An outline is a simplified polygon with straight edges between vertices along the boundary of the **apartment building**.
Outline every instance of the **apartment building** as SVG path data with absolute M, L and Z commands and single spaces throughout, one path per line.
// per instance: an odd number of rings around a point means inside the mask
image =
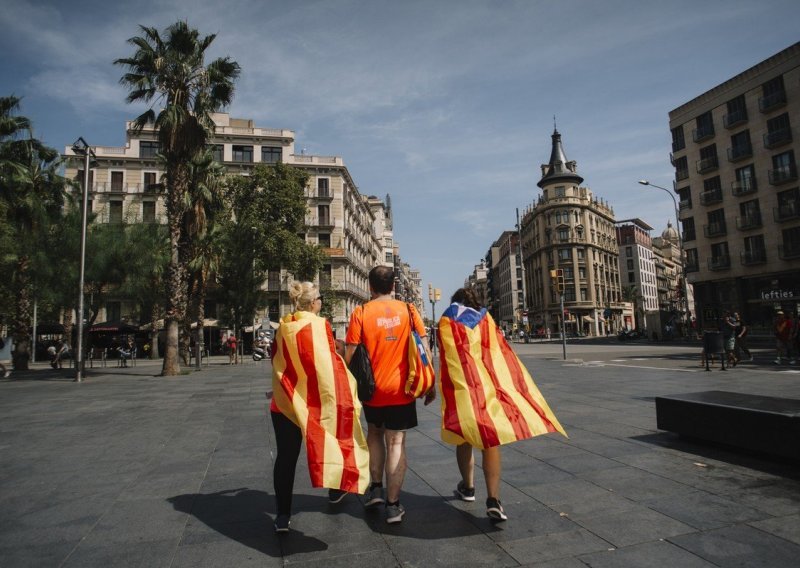
M 340 156 L 318 156 L 295 153 L 295 136 L 292 130 L 257 127 L 252 120 L 233 118 L 224 112 L 213 115 L 215 130 L 209 142 L 216 160 L 225 166 L 229 174 L 246 174 L 257 164 L 283 162 L 301 169 L 310 174 L 305 193 L 308 201 L 306 241 L 323 247 L 327 258 L 320 275 L 320 286 L 333 289 L 340 300 L 333 322 L 334 329 L 342 335 L 354 307 L 369 299 L 368 271 L 385 258 L 384 247 L 388 233 L 375 234 L 376 217 L 368 199 L 360 194 L 347 167 Z M 156 131 L 150 127 L 137 132 L 130 121 L 126 123 L 126 143 L 123 147 L 92 146 L 96 156 L 89 174 L 89 207 L 97 214 L 99 222 L 167 222 L 163 196 L 157 189 L 163 172 L 156 158 L 159 148 Z M 268 294 L 268 308 L 259 317 L 267 316 L 274 322 L 291 309 L 287 291 L 291 276 L 284 271 L 270 273 L 264 285 Z M 82 183 L 84 178 L 80 160 L 69 160 L 65 175 Z M 130 317 L 132 306 L 119 299 L 106 308 L 124 318 Z M 65 150 L 64 157 L 75 157 L 72 147 Z M 207 313 L 214 314 L 213 306 Z
M 551 333 L 559 333 L 560 299 L 550 275 L 551 270 L 562 268 L 564 274 L 565 328 L 571 334 L 600 335 L 621 328 L 624 307 L 621 297 L 617 242 L 613 208 L 601 199 L 595 198 L 588 188 L 581 186 L 583 179 L 577 172 L 576 162 L 567 160 L 562 144 L 561 134 L 554 129 L 550 161 L 541 166 L 542 176 L 537 184 L 542 193 L 538 200 L 524 211 L 521 223 L 522 250 L 529 322 L 534 333 L 549 329 Z
M 674 188 L 680 197 L 680 211 L 688 280 L 694 287 L 697 316 L 702 326 L 713 328 L 723 310 L 738 310 L 756 331 L 768 333 L 776 310 L 797 313 L 800 296 L 800 196 L 796 157 L 799 146 L 793 131 L 800 125 L 800 43 L 797 43 L 670 111 L 669 118 L 672 140 L 671 160 L 675 168 Z
M 634 302 L 635 328 L 647 331 L 649 327 L 657 333 L 660 327 L 657 323 L 648 325 L 648 315 L 657 314 L 659 309 L 656 259 L 650 234 L 653 228 L 639 218 L 619 221 L 616 230 L 619 247 L 619 271 L 621 275 L 621 288 L 629 290 L 630 298 Z
M 522 280 L 522 266 L 519 255 L 519 238 L 517 232 L 508 230 L 502 233 L 487 252 L 485 262 L 487 273 L 487 306 L 498 325 L 506 331 L 511 331 L 521 326 L 526 327 L 528 322 L 527 315 L 523 313 L 524 306 Z

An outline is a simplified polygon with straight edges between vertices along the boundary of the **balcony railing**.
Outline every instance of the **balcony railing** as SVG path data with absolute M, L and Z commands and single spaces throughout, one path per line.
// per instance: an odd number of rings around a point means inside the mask
M 781 222 L 800 218 L 800 202 L 796 201 L 779 206 L 773 209 L 773 217 L 776 222 Z
M 785 90 L 781 90 L 764 97 L 759 97 L 759 108 L 762 113 L 767 113 L 785 104 L 787 100 Z
M 719 162 L 717 156 L 713 156 L 700 160 L 696 161 L 696 168 L 698 173 L 703 174 L 714 170 L 719 167 Z
M 793 163 L 768 171 L 769 183 L 773 185 L 778 185 L 792 181 L 797 179 L 797 165 Z
M 767 262 L 766 250 L 762 249 L 757 249 L 755 250 L 745 250 L 740 253 L 740 260 L 742 265 L 749 265 L 762 264 Z
M 700 193 L 700 203 L 703 205 L 709 205 L 715 203 L 721 202 L 723 198 L 722 190 L 720 188 L 706 191 Z
M 747 112 L 744 108 L 732 112 L 723 116 L 723 123 L 725 128 L 731 128 L 747 121 L 748 119 Z
M 748 230 L 762 226 L 762 221 L 760 213 L 754 213 L 752 214 L 736 218 L 736 225 L 739 230 Z
M 740 196 L 749 194 L 757 192 L 757 183 L 755 178 L 746 178 L 744 179 L 731 182 L 732 195 L 736 196 Z
M 709 125 L 699 128 L 693 129 L 692 134 L 694 142 L 700 142 L 704 140 L 708 139 L 714 136 L 715 132 L 713 125 Z
M 789 242 L 778 246 L 779 256 L 782 259 L 793 259 L 800 258 L 800 242 Z
M 676 181 L 681 181 L 687 179 L 689 176 L 688 168 L 684 169 L 676 169 Z
M 684 200 L 680 200 L 679 203 L 679 209 L 683 210 L 684 209 L 691 209 L 692 207 L 692 203 L 691 199 L 688 199 Z
M 727 150 L 728 161 L 735 162 L 747 158 L 751 157 L 753 155 L 752 148 L 752 144 L 749 142 L 730 147 Z
M 717 223 L 706 225 L 704 227 L 704 235 L 709 238 L 714 237 L 723 236 L 727 234 L 726 224 L 724 223 Z
M 777 147 L 790 142 L 793 140 L 791 127 L 787 126 L 770 132 L 763 135 L 764 147 L 769 149 Z
M 709 270 L 722 270 L 730 268 L 730 255 L 718 255 L 720 256 L 715 256 L 708 259 L 708 266 Z

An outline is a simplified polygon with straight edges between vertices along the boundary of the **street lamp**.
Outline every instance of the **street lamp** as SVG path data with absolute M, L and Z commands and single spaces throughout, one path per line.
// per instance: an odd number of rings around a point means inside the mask
M 441 299 L 441 289 L 432 287 L 434 286 L 429 283 L 429 298 L 432 308 L 432 318 L 431 333 L 431 337 L 433 341 L 432 353 L 435 355 L 436 351 L 436 346 L 437 342 L 436 333 L 435 302 Z
M 84 155 L 84 175 L 82 196 L 81 219 L 80 259 L 79 278 L 79 294 L 77 318 L 78 322 L 76 365 L 76 382 L 82 382 L 84 367 L 83 337 L 84 331 L 84 292 L 86 249 L 88 202 L 90 159 L 96 156 L 91 146 L 80 136 L 71 147 L 75 155 Z
M 689 336 L 688 331 L 689 322 L 687 317 L 689 297 L 688 296 L 688 287 L 684 254 L 682 232 L 680 223 L 679 210 L 678 204 L 673 191 L 661 186 L 653 184 L 647 180 L 639 180 L 638 183 L 642 185 L 649 186 L 663 190 L 670 196 L 673 201 L 676 221 L 676 230 L 678 234 L 681 273 L 681 277 L 683 282 L 684 308 L 683 314 L 684 326 L 684 333 L 687 340 Z

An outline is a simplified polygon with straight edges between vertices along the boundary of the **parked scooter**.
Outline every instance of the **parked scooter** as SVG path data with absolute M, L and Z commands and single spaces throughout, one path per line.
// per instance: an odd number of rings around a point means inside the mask
M 265 349 L 257 346 L 258 347 L 254 347 L 252 355 L 254 361 L 260 361 L 265 359 L 268 355 Z

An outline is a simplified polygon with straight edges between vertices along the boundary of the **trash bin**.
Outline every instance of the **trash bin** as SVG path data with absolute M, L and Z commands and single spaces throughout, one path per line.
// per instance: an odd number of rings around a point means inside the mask
M 717 331 L 703 331 L 703 347 L 706 354 L 724 354 L 724 347 L 722 334 Z

